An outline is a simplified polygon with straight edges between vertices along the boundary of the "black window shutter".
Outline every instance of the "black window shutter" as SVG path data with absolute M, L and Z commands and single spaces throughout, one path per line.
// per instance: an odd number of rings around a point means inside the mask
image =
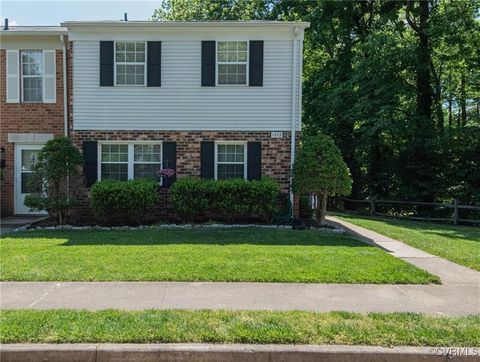
M 100 86 L 114 86 L 114 41 L 100 41 Z
M 201 144 L 201 178 L 208 179 L 214 179 L 214 154 L 215 150 L 214 149 L 215 145 L 213 141 L 202 141 Z
M 249 86 L 263 86 L 263 69 L 264 47 L 264 41 L 249 41 L 249 52 L 250 50 L 249 59 Z
M 161 41 L 148 41 L 147 44 L 147 87 L 161 87 Z
M 216 80 L 215 81 L 216 74 L 215 76 L 216 58 L 215 50 L 216 48 L 216 41 L 202 41 L 202 58 L 201 62 L 202 64 L 201 77 L 202 75 L 201 84 L 203 86 L 215 86 Z
M 260 180 L 261 176 L 261 142 L 248 142 L 247 147 L 247 180 Z
M 97 181 L 98 177 L 98 167 L 97 169 L 98 161 L 98 150 L 96 141 L 83 141 L 84 170 L 85 178 L 87 187 L 91 186 Z
M 168 179 L 164 178 L 163 182 L 163 186 L 170 187 L 176 179 L 177 168 L 176 167 L 176 142 L 163 142 L 163 151 L 162 168 L 166 169 L 167 168 L 175 170 L 175 175 Z

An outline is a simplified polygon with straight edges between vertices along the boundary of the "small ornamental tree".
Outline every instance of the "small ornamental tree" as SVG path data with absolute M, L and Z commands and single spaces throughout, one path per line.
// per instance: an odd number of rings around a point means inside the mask
M 325 216 L 328 196 L 336 194 L 347 195 L 351 192 L 351 184 L 352 182 L 349 170 L 342 158 L 340 151 L 331 138 L 323 134 L 319 134 L 315 136 L 306 137 L 303 141 L 299 152 L 296 158 L 293 169 L 293 190 L 298 195 L 310 193 L 315 193 L 321 200 L 316 211 L 317 221 L 321 224 L 325 224 Z
M 79 150 L 74 146 L 69 138 L 61 137 L 48 141 L 38 154 L 38 160 L 34 166 L 32 175 L 29 183 L 34 192 L 26 196 L 24 204 L 34 210 L 44 210 L 48 212 L 50 216 L 56 217 L 58 223 L 63 224 L 66 216 L 68 216 L 70 208 L 74 205 L 75 201 L 72 191 L 73 187 L 70 187 L 70 180 L 73 180 L 80 172 L 80 168 L 83 163 L 83 158 Z

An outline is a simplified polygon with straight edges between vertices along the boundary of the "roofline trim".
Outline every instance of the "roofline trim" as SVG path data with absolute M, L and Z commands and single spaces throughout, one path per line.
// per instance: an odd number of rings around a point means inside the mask
M 276 21 L 164 21 L 99 21 L 68 21 L 60 23 L 63 27 L 72 28 L 94 28 L 103 27 L 107 28 L 130 27 L 155 27 L 159 28 L 182 27 L 259 27 L 284 27 L 286 28 L 299 27 L 304 29 L 310 27 L 310 22 Z

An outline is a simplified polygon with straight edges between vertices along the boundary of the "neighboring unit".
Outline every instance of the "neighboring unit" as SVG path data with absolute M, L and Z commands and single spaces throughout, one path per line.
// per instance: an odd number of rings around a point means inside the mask
M 60 27 L 16 27 L 8 28 L 8 21 L 0 34 L 0 124 L 1 170 L 1 216 L 15 214 L 30 214 L 29 208 L 23 204 L 25 196 L 29 191 L 28 179 L 39 150 L 50 139 L 56 136 L 63 136 L 66 130 L 65 103 L 66 97 L 65 78 L 66 60 L 67 29 Z
M 92 184 L 98 180 L 110 178 L 122 180 L 155 176 L 159 168 L 174 168 L 177 177 L 188 176 L 222 179 L 231 178 L 258 179 L 263 176 L 273 177 L 279 182 L 282 192 L 289 192 L 290 170 L 295 150 L 295 143 L 301 127 L 301 86 L 303 33 L 309 23 L 299 22 L 233 21 L 211 22 L 99 21 L 95 22 L 66 22 L 62 24 L 68 31 L 68 65 L 71 81 L 70 109 L 68 113 L 68 135 L 83 152 L 85 159 L 85 196 Z M 15 123 L 13 118 L 2 116 L 2 145 L 4 128 L 3 123 Z M 55 104 L 61 106 L 62 97 L 57 84 Z M 10 107 L 2 96 L 2 111 Z M 57 57 L 57 83 L 61 53 Z M 55 135 L 63 133 L 63 120 L 58 131 Z M 25 107 L 20 96 L 18 106 Z M 44 85 L 50 81 L 43 76 Z

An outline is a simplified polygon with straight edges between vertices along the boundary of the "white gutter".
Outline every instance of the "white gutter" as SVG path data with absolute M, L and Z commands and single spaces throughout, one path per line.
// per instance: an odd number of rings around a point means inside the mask
M 64 116 L 64 133 L 65 137 L 68 137 L 69 133 L 68 126 L 68 112 L 67 89 L 68 85 L 67 72 L 67 64 L 66 47 L 64 35 L 60 35 L 60 41 L 62 42 L 63 62 L 63 94 Z
M 292 86 L 291 115 L 291 139 L 290 162 L 290 200 L 293 206 L 294 196 L 293 198 L 292 183 L 292 175 L 293 167 L 295 159 L 296 145 L 296 132 L 297 110 L 298 83 L 299 81 L 297 73 L 298 59 L 297 54 L 299 50 L 298 47 L 298 42 L 299 28 L 295 26 L 294 31 L 292 62 Z

